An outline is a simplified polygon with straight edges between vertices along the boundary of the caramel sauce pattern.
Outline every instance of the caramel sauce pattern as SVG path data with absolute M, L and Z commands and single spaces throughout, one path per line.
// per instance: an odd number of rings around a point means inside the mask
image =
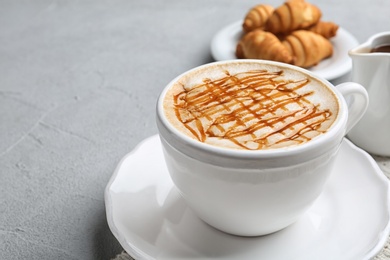
M 255 70 L 232 75 L 227 71 L 225 71 L 226 76 L 215 80 L 204 79 L 202 83 L 188 90 L 183 86 L 183 90 L 174 97 L 174 108 L 177 119 L 202 143 L 209 137 L 215 137 L 229 140 L 244 149 L 267 149 L 277 145 L 281 145 L 289 143 L 299 144 L 309 141 L 315 136 L 327 130 L 320 130 L 320 125 L 332 115 L 330 110 L 320 110 L 318 105 L 313 104 L 306 98 L 314 92 L 298 93 L 299 90 L 311 81 L 305 78 L 299 81 L 282 79 L 283 71 L 271 72 L 264 70 Z

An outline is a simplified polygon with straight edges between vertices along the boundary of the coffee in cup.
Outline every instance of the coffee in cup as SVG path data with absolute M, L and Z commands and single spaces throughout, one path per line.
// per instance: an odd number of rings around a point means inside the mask
M 215 66 L 197 70 L 187 74 L 177 80 L 170 88 L 164 97 L 164 112 L 166 117 L 174 127 L 186 135 L 201 142 L 226 148 L 253 150 L 283 148 L 303 144 L 324 133 L 330 128 L 337 117 L 339 106 L 337 99 L 332 90 L 327 85 L 316 79 L 288 68 L 260 63 L 245 63 L 238 61 L 226 64 L 216 64 Z

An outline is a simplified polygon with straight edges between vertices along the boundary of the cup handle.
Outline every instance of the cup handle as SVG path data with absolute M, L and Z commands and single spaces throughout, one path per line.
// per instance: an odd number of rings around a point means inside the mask
M 341 93 L 347 102 L 348 106 L 348 117 L 346 131 L 346 135 L 354 125 L 362 118 L 368 107 L 369 101 L 368 94 L 365 88 L 359 84 L 352 82 L 347 82 L 337 85 L 336 87 Z

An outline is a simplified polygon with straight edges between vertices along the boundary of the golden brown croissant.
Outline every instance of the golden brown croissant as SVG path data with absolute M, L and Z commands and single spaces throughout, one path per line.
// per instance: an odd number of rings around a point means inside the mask
M 269 18 L 274 10 L 274 7 L 273 7 L 269 5 L 260 4 L 255 6 L 251 9 L 250 9 L 245 18 L 243 24 L 243 28 L 244 32 L 249 32 L 255 29 L 264 29 L 264 27 Z
M 289 51 L 293 56 L 293 64 L 302 67 L 307 68 L 317 64 L 322 60 L 332 55 L 333 51 L 333 47 L 329 40 L 320 35 L 310 31 L 304 30 L 297 30 L 288 35 L 282 43 Z
M 313 5 L 302 0 L 291 0 L 286 2 L 275 10 L 269 19 L 266 26 L 266 30 L 271 32 L 275 34 L 287 34 L 295 30 L 307 28 L 317 23 L 320 19 L 322 14 L 319 8 Z
M 329 39 L 335 36 L 339 27 L 338 25 L 332 22 L 328 22 L 320 21 L 319 22 L 312 26 L 307 29 L 309 30 L 316 33 L 321 35 L 326 38 Z
M 238 58 L 259 59 L 271 60 L 276 61 L 288 63 L 292 63 L 292 56 L 286 48 L 276 36 L 271 33 L 258 29 L 257 29 L 244 35 L 237 45 L 236 51 L 236 55 Z

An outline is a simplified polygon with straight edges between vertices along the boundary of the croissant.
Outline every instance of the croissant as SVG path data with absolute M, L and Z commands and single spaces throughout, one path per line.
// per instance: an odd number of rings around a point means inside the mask
M 320 21 L 319 22 L 312 26 L 307 29 L 309 30 L 316 33 L 321 35 L 326 38 L 329 39 L 335 36 L 339 27 L 338 25 L 332 22 L 328 22 Z
M 275 34 L 287 34 L 295 30 L 302 29 L 309 27 L 317 23 L 320 19 L 322 14 L 319 8 L 312 4 L 308 3 L 303 0 L 291 0 L 286 2 L 275 10 L 269 19 L 266 26 L 266 30 L 271 32 Z
M 245 18 L 243 24 L 243 28 L 244 32 L 249 32 L 255 29 L 263 29 L 266 24 L 266 23 L 274 10 L 274 7 L 273 7 L 269 5 L 260 4 L 255 6 L 251 9 L 250 9 Z
M 333 47 L 329 40 L 320 35 L 310 31 L 304 30 L 297 30 L 288 35 L 282 43 L 289 51 L 293 57 L 293 65 L 294 65 L 306 68 L 313 66 L 317 64 L 322 60 L 329 57 L 333 54 Z
M 276 36 L 271 33 L 258 29 L 257 29 L 244 35 L 241 39 L 237 45 L 236 51 L 236 55 L 238 58 L 257 59 L 261 59 L 270 60 L 288 63 L 291 63 L 293 58 L 287 49 Z

